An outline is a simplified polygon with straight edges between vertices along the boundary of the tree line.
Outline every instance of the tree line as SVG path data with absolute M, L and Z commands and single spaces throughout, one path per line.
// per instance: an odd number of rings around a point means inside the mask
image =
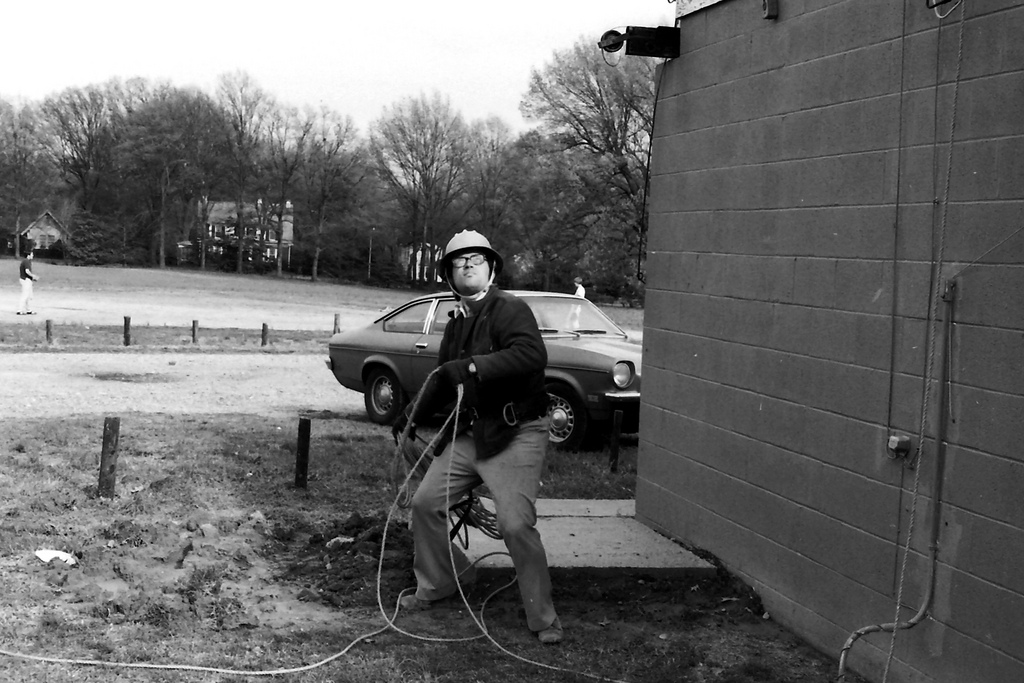
M 500 118 L 466 121 L 442 93 L 403 98 L 385 109 L 363 134 L 349 117 L 330 108 L 298 108 L 279 101 L 243 71 L 220 75 L 213 93 L 138 79 L 68 89 L 37 102 L 11 103 L 0 99 L 0 223 L 14 252 L 21 248 L 16 237 L 40 212 L 50 210 L 67 228 L 65 256 L 70 262 L 213 268 L 390 284 L 434 283 L 440 249 L 455 232 L 466 228 L 482 231 L 506 257 L 504 284 L 512 287 L 567 290 L 577 274 L 602 298 L 642 300 L 647 179 L 655 94 L 655 60 L 630 56 L 611 66 L 597 47 L 581 40 L 532 73 L 519 107 L 532 128 L 517 134 Z M 220 240 L 214 250 L 207 229 L 211 207 L 231 203 L 234 234 L 248 239 Z M 281 231 L 260 230 L 260 226 L 279 226 L 290 217 L 293 228 L 293 251 L 266 248 L 265 240 L 282 239 Z M 194 246 L 179 259 L 178 242 Z

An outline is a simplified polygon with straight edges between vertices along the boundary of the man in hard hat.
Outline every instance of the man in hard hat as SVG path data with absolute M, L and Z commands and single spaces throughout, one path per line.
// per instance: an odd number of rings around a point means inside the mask
M 412 528 L 415 548 L 414 569 L 417 581 L 416 594 L 402 597 L 402 609 L 422 609 L 458 593 L 457 580 L 469 584 L 473 571 L 465 555 L 448 540 L 448 508 L 482 483 L 487 485 L 494 502 L 498 529 L 513 560 L 529 627 L 544 644 L 559 643 L 563 630 L 553 605 L 546 553 L 536 527 L 536 502 L 548 441 L 547 394 L 543 376 L 548 356 L 533 313 L 524 301 L 495 287 L 494 281 L 504 261 L 481 233 L 467 229 L 451 238 L 441 260 L 442 274 L 459 301 L 445 329 L 439 352 L 438 368 L 424 388 L 411 416 L 401 415 L 393 428 L 396 435 L 405 431 L 406 424 L 436 413 L 456 400 L 460 384 L 463 389 L 458 435 L 430 465 L 412 500 Z

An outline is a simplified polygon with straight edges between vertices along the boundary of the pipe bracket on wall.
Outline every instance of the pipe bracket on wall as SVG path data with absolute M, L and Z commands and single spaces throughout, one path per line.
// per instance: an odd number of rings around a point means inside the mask
M 890 459 L 905 458 L 910 454 L 912 446 L 911 440 L 909 436 L 901 435 L 891 435 L 888 439 L 886 447 Z

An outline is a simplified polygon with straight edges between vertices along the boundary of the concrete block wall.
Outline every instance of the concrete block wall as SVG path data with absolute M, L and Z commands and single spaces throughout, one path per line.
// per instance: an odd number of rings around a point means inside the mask
M 930 512 L 933 506 L 938 392 L 930 393 L 925 445 L 918 470 L 889 457 L 885 444 L 892 433 L 917 437 L 921 425 L 923 379 L 931 355 L 932 377 L 939 377 L 946 308 L 938 304 L 937 336 L 929 354 L 932 263 L 943 246 L 942 282 L 955 278 L 948 430 L 934 599 L 922 625 L 898 632 L 888 681 L 1024 682 L 1024 417 L 1024 230 L 1024 177 L 1024 1 L 970 0 L 941 22 L 922 0 L 780 0 L 778 20 L 763 20 L 760 1 L 724 0 L 681 18 L 681 56 L 663 65 L 653 145 L 637 517 L 665 533 L 712 553 L 758 589 L 772 616 L 838 659 L 844 641 L 859 627 L 893 621 L 901 584 L 905 619 L 913 615 L 927 592 Z M 881 681 L 892 637 L 882 632 L 859 639 L 849 654 L 849 669 Z M 951 121 L 954 133 L 947 205 L 945 197 Z M 911 553 L 904 573 L 902 560 L 912 515 Z

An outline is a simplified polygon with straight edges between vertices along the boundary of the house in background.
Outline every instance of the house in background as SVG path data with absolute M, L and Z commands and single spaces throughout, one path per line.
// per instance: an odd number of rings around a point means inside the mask
M 637 518 L 670 536 L 708 551 L 758 591 L 771 617 L 830 654 L 849 671 L 890 683 L 1008 683 L 1024 679 L 1024 293 L 1024 1 L 998 0 L 929 3 L 924 0 L 676 0 L 680 55 L 660 67 L 653 145 L 644 340 L 644 382 L 636 498 Z M 898 601 L 903 629 L 874 628 L 895 621 Z
M 64 246 L 67 242 L 67 233 L 64 225 L 47 210 L 19 233 L 22 246 L 32 245 L 33 251 L 37 253 L 43 252 L 50 255 L 63 256 Z M 25 253 L 23 249 L 20 253 Z
M 242 227 L 242 247 L 247 261 L 253 261 L 258 254 L 264 262 L 276 262 L 278 251 L 278 237 L 280 233 L 282 260 L 286 267 L 290 262 L 294 241 L 293 228 L 293 207 L 291 201 L 286 202 L 279 226 L 276 204 L 265 204 L 260 199 L 255 203 L 243 203 Z M 236 234 L 238 222 L 235 202 L 217 201 L 207 203 L 203 240 L 208 255 L 222 256 L 227 245 L 237 246 L 239 241 Z M 179 242 L 179 260 L 189 260 L 195 245 L 190 242 Z

